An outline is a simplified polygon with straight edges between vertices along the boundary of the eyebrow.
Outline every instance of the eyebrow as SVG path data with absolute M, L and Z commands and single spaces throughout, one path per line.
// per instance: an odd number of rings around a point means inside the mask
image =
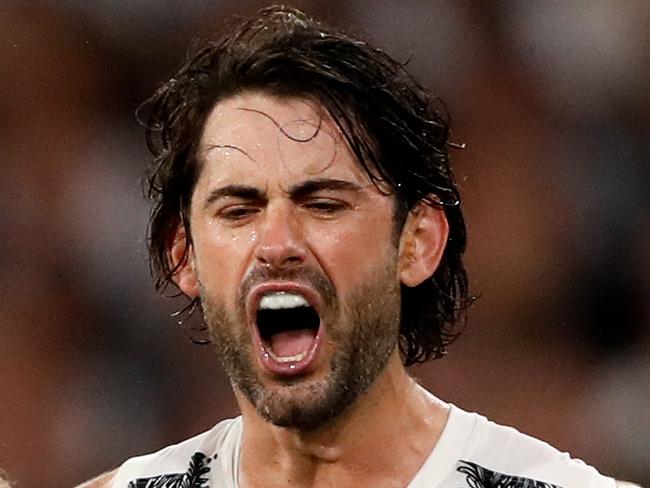
M 249 200 L 266 200 L 265 192 L 255 187 L 250 186 L 233 184 L 218 188 L 211 191 L 207 197 L 205 203 L 205 207 L 206 207 L 218 200 L 222 198 L 233 197 Z
M 300 200 L 320 191 L 343 191 L 357 194 L 363 192 L 363 187 L 351 181 L 327 178 L 317 178 L 308 180 L 291 186 L 287 193 L 292 200 Z M 233 197 L 248 200 L 264 201 L 267 200 L 266 192 L 256 187 L 245 185 L 232 184 L 224 186 L 216 189 L 210 192 L 205 202 L 206 207 L 218 200 L 222 198 Z
M 288 193 L 293 200 L 299 200 L 319 191 L 343 191 L 353 193 L 362 193 L 363 187 L 357 184 L 347 180 L 343 180 L 328 178 L 315 178 L 299 183 L 290 187 Z

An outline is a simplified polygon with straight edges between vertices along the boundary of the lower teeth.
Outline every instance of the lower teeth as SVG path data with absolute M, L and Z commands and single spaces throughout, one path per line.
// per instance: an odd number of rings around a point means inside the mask
M 290 356 L 276 356 L 271 350 L 267 350 L 270 357 L 275 361 L 281 363 L 298 362 L 304 359 L 308 351 L 305 351 L 296 355 Z

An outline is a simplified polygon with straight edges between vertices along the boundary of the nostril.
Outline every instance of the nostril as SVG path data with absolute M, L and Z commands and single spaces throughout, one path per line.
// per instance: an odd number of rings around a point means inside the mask
M 273 267 L 279 269 L 291 267 L 298 265 L 303 261 L 301 257 L 295 256 L 288 256 L 288 257 L 274 259 L 272 258 L 259 257 L 259 260 L 263 265 Z
M 272 267 L 278 269 L 293 267 L 301 264 L 304 260 L 304 252 L 294 246 L 279 246 L 275 247 L 267 246 L 263 246 L 258 251 L 256 256 L 259 262 L 266 266 Z

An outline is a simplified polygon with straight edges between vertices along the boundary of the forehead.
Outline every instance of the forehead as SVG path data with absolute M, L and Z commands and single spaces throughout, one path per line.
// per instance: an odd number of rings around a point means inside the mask
M 319 103 L 305 98 L 282 98 L 259 92 L 246 92 L 220 102 L 215 106 L 206 121 L 199 150 L 200 159 L 208 173 L 219 173 L 221 178 L 236 177 L 275 176 L 285 178 L 296 178 L 302 176 L 313 176 L 344 177 L 361 182 L 370 183 L 368 176 L 353 155 L 335 122 Z

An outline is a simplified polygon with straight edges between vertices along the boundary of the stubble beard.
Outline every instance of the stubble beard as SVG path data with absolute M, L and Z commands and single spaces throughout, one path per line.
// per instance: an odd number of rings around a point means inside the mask
M 232 384 L 253 405 L 260 416 L 275 425 L 309 431 L 320 428 L 339 416 L 368 390 L 385 368 L 398 343 L 400 311 L 400 289 L 397 281 L 394 261 L 389 265 L 379 266 L 369 273 L 363 283 L 342 303 L 335 300 L 325 315 L 339 317 L 338 323 L 327 323 L 327 340 L 334 348 L 328 371 L 322 379 L 312 379 L 300 377 L 278 380 L 270 384 L 263 384 L 254 368 L 255 362 L 252 339 L 242 310 L 229 314 L 224 304 L 202 291 L 202 302 L 204 318 L 209 328 L 216 353 Z

